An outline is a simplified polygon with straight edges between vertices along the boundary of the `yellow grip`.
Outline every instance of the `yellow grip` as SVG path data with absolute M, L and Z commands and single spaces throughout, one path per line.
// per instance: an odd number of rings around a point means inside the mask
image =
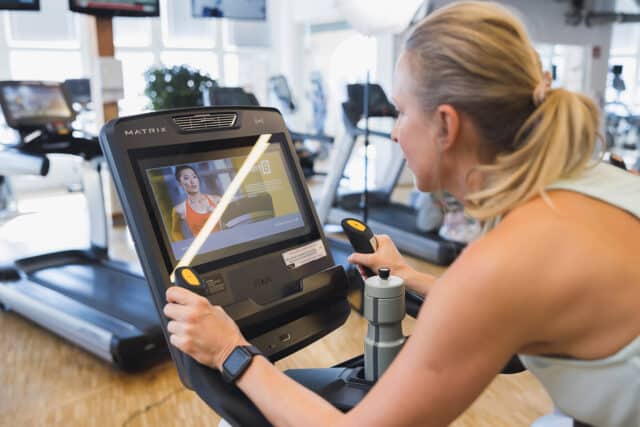
M 346 221 L 347 224 L 356 230 L 361 232 L 366 230 L 366 226 L 362 223 L 356 220 L 351 219 Z
M 181 272 L 183 278 L 187 284 L 194 286 L 199 286 L 200 282 L 196 276 L 191 270 L 187 269 L 183 269 Z

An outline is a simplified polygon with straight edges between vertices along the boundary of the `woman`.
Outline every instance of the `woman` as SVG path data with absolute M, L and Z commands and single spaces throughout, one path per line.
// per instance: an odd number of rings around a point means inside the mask
M 220 197 L 216 195 L 208 195 L 200 192 L 200 179 L 196 171 L 190 166 L 182 165 L 175 168 L 175 178 L 186 194 L 185 200 L 179 204 L 173 207 L 171 218 L 171 235 L 174 242 L 186 239 L 182 230 L 182 222 L 186 223 L 194 238 L 199 233 L 214 209 L 220 201 Z M 220 231 L 219 223 L 212 231 Z
M 628 173 L 590 159 L 597 144 L 599 115 L 589 98 L 561 89 L 552 89 L 521 23 L 502 7 L 486 2 L 463 2 L 443 8 L 424 19 L 409 35 L 396 67 L 393 92 L 399 116 L 393 132 L 421 191 L 447 190 L 465 203 L 468 212 L 485 223 L 486 234 L 470 245 L 438 280 L 408 266 L 387 236 L 378 236 L 379 248 L 374 255 L 353 254 L 349 261 L 374 269 L 387 265 L 414 290 L 428 295 L 411 338 L 365 400 L 345 415 L 279 372 L 264 358 L 257 356 L 236 383 L 274 425 L 290 425 L 443 426 L 449 424 L 475 400 L 515 352 L 520 354 L 527 367 L 539 378 L 559 408 L 573 418 L 595 426 L 638 427 L 640 417 L 640 179 Z M 207 365 L 218 368 L 236 346 L 247 342 L 222 309 L 185 290 L 173 287 L 167 291 L 166 315 L 174 320 L 168 324 L 172 344 Z

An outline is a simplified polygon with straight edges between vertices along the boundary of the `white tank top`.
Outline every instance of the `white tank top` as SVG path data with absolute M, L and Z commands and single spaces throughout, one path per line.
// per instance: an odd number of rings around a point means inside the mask
M 590 361 L 549 357 L 520 355 L 523 364 L 536 376 L 546 389 L 558 409 L 572 418 L 596 427 L 640 427 L 640 335 L 614 355 L 603 359 Z M 627 211 L 640 220 L 640 178 L 613 166 L 600 162 L 596 167 L 587 170 L 577 179 L 559 181 L 547 188 L 575 191 L 603 201 Z M 640 311 L 640 300 L 637 307 Z

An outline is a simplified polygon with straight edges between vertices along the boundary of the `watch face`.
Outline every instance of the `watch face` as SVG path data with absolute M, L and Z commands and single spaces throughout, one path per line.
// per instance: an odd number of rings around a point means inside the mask
M 224 363 L 223 368 L 227 372 L 229 376 L 234 377 L 241 373 L 246 366 L 251 360 L 251 356 L 241 347 L 237 347 L 228 357 Z

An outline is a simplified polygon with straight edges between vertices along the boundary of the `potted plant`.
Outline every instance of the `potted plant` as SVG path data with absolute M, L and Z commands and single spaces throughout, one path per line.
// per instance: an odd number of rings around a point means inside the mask
M 144 93 L 150 99 L 152 109 L 157 110 L 185 107 L 203 106 L 202 91 L 206 88 L 216 86 L 216 82 L 207 74 L 183 65 L 170 67 L 160 66 L 153 66 L 145 72 L 146 87 Z

